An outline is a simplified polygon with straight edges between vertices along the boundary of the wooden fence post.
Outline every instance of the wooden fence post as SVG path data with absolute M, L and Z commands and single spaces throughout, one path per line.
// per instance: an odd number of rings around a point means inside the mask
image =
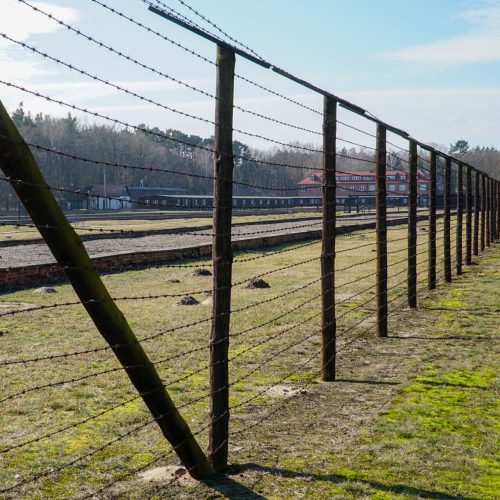
M 497 234 L 496 215 L 498 209 L 497 204 L 497 181 L 494 179 L 492 179 L 492 223 L 491 221 L 492 229 L 492 243 L 496 242 L 497 238 Z
M 409 201 L 408 224 L 408 273 L 407 296 L 408 304 L 410 308 L 417 308 L 417 172 L 418 160 L 417 143 L 410 139 L 409 148 Z
M 177 410 L 153 364 L 149 359 L 125 318 L 113 300 L 94 267 L 80 239 L 67 220 L 45 180 L 28 147 L 23 140 L 2 104 L 0 102 L 0 166 L 7 177 L 58 263 L 63 269 L 78 296 L 98 330 L 111 348 L 133 384 L 139 393 L 166 438 L 192 476 L 196 478 L 206 478 L 213 472 L 211 467 L 188 426 Z
M 473 204 L 472 195 L 472 167 L 466 166 L 466 230 L 466 257 L 465 262 L 469 267 L 472 263 L 472 202 Z
M 481 224 L 480 247 L 482 253 L 485 248 L 485 242 L 486 216 L 487 197 L 486 192 L 486 176 L 483 174 L 481 174 Z
M 336 141 L 337 101 L 328 96 L 324 96 L 323 132 L 323 172 L 322 195 L 323 208 L 322 221 L 322 252 L 321 256 L 322 288 L 322 380 L 327 381 L 335 381 L 336 361 L 336 336 L 335 303 L 335 242 L 336 220 Z
M 450 204 L 451 176 L 451 158 L 446 157 L 445 162 L 445 171 L 444 194 L 444 264 L 445 282 L 452 282 L 451 257 L 451 245 L 450 222 L 450 218 L 451 208 Z
M 474 226 L 473 249 L 473 254 L 477 257 L 479 254 L 479 248 L 480 220 L 481 203 L 480 194 L 480 172 L 477 170 L 475 170 L 475 179 L 474 202 Z
M 213 300 L 210 357 L 210 420 L 208 453 L 210 463 L 216 472 L 220 472 L 227 466 L 229 417 L 229 387 L 228 364 L 229 335 L 231 302 L 232 268 L 231 228 L 232 208 L 233 170 L 234 165 L 232 145 L 234 86 L 235 53 L 226 46 L 217 45 L 217 70 L 214 151 L 214 174 L 213 241 L 212 250 L 213 272 Z
M 463 207 L 464 203 L 463 190 L 463 166 L 460 162 L 458 165 L 457 177 L 458 175 L 457 184 L 457 214 L 456 237 L 456 271 L 457 275 L 462 274 L 463 260 Z
M 377 246 L 377 333 L 379 337 L 387 337 L 388 333 L 387 318 L 388 314 L 387 295 L 388 275 L 387 262 L 388 260 L 387 251 L 386 186 L 386 163 L 387 159 L 386 144 L 386 127 L 378 121 L 377 126 L 376 153 L 376 224 Z
M 435 150 L 431 150 L 430 155 L 430 168 L 429 205 L 429 229 L 428 252 L 428 287 L 430 291 L 436 288 L 436 214 L 437 164 L 437 155 Z
M 500 181 L 497 181 L 497 218 L 496 222 L 497 228 L 497 238 L 500 239 Z
M 485 176 L 486 188 L 486 213 L 485 211 L 486 219 L 486 226 L 485 230 L 486 246 L 489 247 L 491 243 L 491 187 L 490 178 L 487 176 Z

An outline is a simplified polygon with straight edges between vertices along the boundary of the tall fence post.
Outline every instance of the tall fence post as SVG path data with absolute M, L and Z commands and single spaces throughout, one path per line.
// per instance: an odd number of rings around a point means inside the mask
M 232 146 L 235 52 L 225 46 L 217 45 L 217 70 L 214 151 L 214 172 L 213 243 L 212 250 L 213 272 L 213 300 L 210 354 L 210 419 L 208 452 L 209 460 L 215 471 L 219 472 L 227 467 L 229 427 L 229 386 L 228 363 L 229 335 L 231 303 L 232 267 L 231 227 L 232 207 L 233 170 L 234 164 Z
M 473 201 L 472 196 L 472 167 L 466 165 L 466 257 L 465 262 L 469 267 L 472 263 L 472 205 Z
M 409 201 L 408 224 L 408 272 L 407 297 L 409 308 L 417 308 L 417 172 L 418 160 L 417 143 L 410 139 L 409 150 Z
M 491 184 L 489 176 L 485 176 L 486 182 L 486 225 L 485 230 L 486 246 L 490 247 L 491 241 Z
M 322 288 L 322 380 L 327 381 L 335 381 L 336 361 L 336 337 L 335 304 L 335 242 L 336 220 L 336 139 L 337 103 L 335 99 L 325 95 L 324 100 L 323 133 L 323 174 L 322 197 L 323 206 L 322 225 L 322 252 L 321 256 Z
M 447 157 L 446 156 L 445 163 L 444 199 L 444 266 L 445 282 L 452 282 L 451 257 L 451 245 L 450 222 L 451 207 L 450 203 L 451 199 L 450 197 L 451 185 L 451 158 Z
M 208 477 L 213 472 L 207 459 L 190 430 L 171 399 L 153 363 L 146 354 L 123 314 L 114 302 L 96 270 L 81 240 L 69 223 L 44 178 L 28 147 L 23 140 L 2 104 L 0 104 L 0 166 L 44 239 L 58 263 L 62 267 L 78 297 L 98 330 L 112 350 L 154 418 L 160 429 L 192 476 L 200 479 Z
M 496 242 L 498 237 L 497 233 L 496 216 L 498 208 L 497 203 L 497 181 L 494 179 L 492 179 L 492 223 L 491 221 L 492 227 L 492 243 Z
M 386 127 L 378 121 L 377 126 L 376 153 L 376 224 L 377 246 L 377 333 L 379 337 L 388 337 L 388 332 L 387 319 L 388 313 L 387 296 L 388 274 L 387 263 L 388 259 L 387 252 L 387 220 L 386 215 L 387 211 L 386 198 L 386 163 L 387 159 L 386 142 Z
M 480 172 L 477 170 L 475 170 L 475 179 L 474 202 L 474 226 L 473 249 L 473 254 L 477 257 L 479 254 L 479 248 L 480 220 L 481 203 L 480 194 Z
M 428 251 L 428 287 L 430 291 L 436 288 L 436 212 L 437 168 L 437 155 L 435 150 L 431 150 L 430 155 L 430 164 L 429 168 L 430 172 L 429 201 L 429 228 Z
M 485 239 L 486 217 L 486 201 L 487 197 L 486 192 L 486 176 L 483 174 L 481 174 L 481 224 L 480 245 L 480 249 L 482 253 L 485 248 Z
M 497 228 L 497 238 L 500 239 L 500 181 L 497 181 L 497 218 L 496 222 Z
M 463 260 L 463 208 L 464 204 L 463 187 L 463 165 L 459 162 L 457 173 L 457 213 L 456 236 L 456 271 L 457 275 L 462 274 Z

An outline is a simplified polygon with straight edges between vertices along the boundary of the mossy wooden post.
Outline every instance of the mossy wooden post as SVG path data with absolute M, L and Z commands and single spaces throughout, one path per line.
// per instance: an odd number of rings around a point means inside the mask
M 214 162 L 215 178 L 214 182 L 213 239 L 212 255 L 213 265 L 213 316 L 211 334 L 210 359 L 210 421 L 208 454 L 210 463 L 218 473 L 227 467 L 229 428 L 229 391 L 228 360 L 230 318 L 231 302 L 232 257 L 231 236 L 233 169 L 234 165 L 232 147 L 233 113 L 235 53 L 225 46 L 217 45 L 217 53 L 216 112 L 215 110 Z
M 23 140 L 2 104 L 0 102 L 0 166 L 7 177 L 58 263 L 64 270 L 75 291 L 98 330 L 110 346 L 155 419 L 164 435 L 174 448 L 180 459 L 193 477 L 204 478 L 212 474 L 212 469 L 200 447 L 170 398 L 154 366 L 150 361 L 122 313 L 116 305 L 95 269 L 79 237 L 70 225 L 47 184 L 29 149 Z
M 322 380 L 327 381 L 335 381 L 336 349 L 335 295 L 335 278 L 334 274 L 335 264 L 336 199 L 336 135 L 337 101 L 328 96 L 324 96 L 323 134 L 323 172 L 322 195 L 323 208 L 322 223 L 322 251 L 321 255 L 322 289 Z
M 475 177 L 474 202 L 474 217 L 473 252 L 474 256 L 478 256 L 479 254 L 480 215 L 481 208 L 480 185 L 480 172 L 476 169 L 474 179 Z
M 417 143 L 411 139 L 409 146 L 409 200 L 408 223 L 408 264 L 407 287 L 407 297 L 409 308 L 417 308 L 417 172 L 418 160 Z
M 472 211 L 473 204 L 472 193 L 473 193 L 472 186 L 472 167 L 466 165 L 466 255 L 465 262 L 469 267 L 472 263 Z
M 482 253 L 485 248 L 486 237 L 485 233 L 486 225 L 486 207 L 487 203 L 486 186 L 486 176 L 483 174 L 481 174 L 481 217 L 480 240 L 480 249 Z
M 444 192 L 444 273 L 446 282 L 452 282 L 451 254 L 451 236 L 450 232 L 451 212 L 451 199 L 450 195 L 451 189 L 451 157 L 445 157 L 445 169 Z
M 429 228 L 428 251 L 428 287 L 430 291 L 436 288 L 436 262 L 437 258 L 436 253 L 436 213 L 437 163 L 437 155 L 435 150 L 431 150 L 430 155 L 430 170 L 429 203 Z
M 386 166 L 387 160 L 386 127 L 381 123 L 377 121 L 376 156 L 376 225 L 377 247 L 377 281 L 376 285 L 377 291 L 377 333 L 379 337 L 388 337 L 388 327 L 387 318 L 388 314 L 387 291 L 388 272 L 387 265 L 387 220 L 386 215 L 387 211 L 386 198 Z
M 463 258 L 463 207 L 464 203 L 463 192 L 463 165 L 459 162 L 457 173 L 457 214 L 456 237 L 456 271 L 457 275 L 462 274 Z

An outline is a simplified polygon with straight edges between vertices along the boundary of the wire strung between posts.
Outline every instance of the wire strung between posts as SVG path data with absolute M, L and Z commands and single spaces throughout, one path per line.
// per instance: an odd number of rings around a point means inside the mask
M 277 409 L 274 409 L 264 417 L 255 422 L 243 429 L 237 431 L 233 431 L 231 435 L 238 435 L 243 433 L 258 425 L 264 421 L 267 420 L 288 404 L 294 399 L 294 397 L 285 399 L 283 403 L 281 403 Z M 99 493 L 110 487 L 114 485 L 121 480 L 122 480 L 145 469 L 171 453 L 172 450 L 166 454 L 163 454 L 157 457 L 147 464 L 138 469 L 135 470 L 118 479 L 113 481 L 102 488 L 93 494 Z M 279 384 L 288 378 L 294 374 L 290 374 L 286 377 L 277 383 Z M 338 352 L 345 349 L 348 345 L 346 343 L 343 347 L 336 352 Z M 355 339 L 350 341 L 349 345 L 350 344 L 354 343 L 354 341 L 359 340 L 360 336 Z M 373 328 L 372 324 L 363 334 Z M 320 372 L 316 372 L 315 376 L 319 376 Z M 312 383 L 312 377 L 311 377 L 308 384 Z M 405 304 L 401 304 L 396 310 L 403 306 Z M 422 290 L 417 290 L 416 294 L 420 292 Z M 89 499 L 89 496 L 85 497 Z M 317 355 L 313 356 L 316 357 Z
M 236 406 L 236 407 L 241 406 L 241 404 L 237 405 Z M 254 399 L 254 397 L 250 398 L 253 399 Z M 290 374 L 289 376 L 286 378 L 289 378 Z M 17 487 L 17 486 L 16 485 L 16 487 Z
M 89 110 L 85 108 L 56 99 L 52 98 L 37 91 L 30 90 L 25 87 L 9 82 L 0 79 L 0 84 L 17 89 L 23 92 L 45 100 L 89 115 L 98 118 L 108 121 L 112 123 L 150 135 L 171 141 L 175 143 L 212 153 L 216 152 L 210 147 L 189 143 L 180 139 L 172 137 L 158 131 L 139 126 L 114 118 L 108 116 L 101 113 Z M 310 167 L 288 164 L 252 158 L 244 155 L 239 155 L 231 154 L 232 158 L 248 161 L 260 165 L 274 166 L 279 167 L 302 170 L 310 170 Z M 369 160 L 341 154 L 342 153 L 336 153 L 337 156 L 375 164 L 375 160 Z
M 14 311 L 10 311 L 0 314 L 0 318 L 2 316 L 12 315 L 26 312 L 30 312 L 47 309 L 58 307 L 76 305 L 83 304 L 81 305 L 91 304 L 99 301 L 89 300 L 91 301 L 78 301 L 56 304 L 39 306 L 32 308 Z M 139 296 L 131 297 L 116 297 L 111 300 L 137 300 L 150 299 L 165 298 L 165 295 L 171 296 L 168 294 L 160 294 L 158 295 Z M 339 250 L 335 253 L 342 253 L 342 252 L 360 248 L 359 246 L 343 250 Z M 401 238 L 396 240 L 388 240 L 393 243 L 404 240 L 406 238 Z M 194 323 L 190 323 L 181 327 L 193 326 L 199 322 Z M 351 265 L 345 268 L 336 270 L 340 271 L 354 267 Z M 367 234 L 376 233 L 376 231 L 365 232 L 363 233 Z M 439 219 L 436 223 L 439 225 L 443 222 Z M 207 321 L 213 318 L 207 318 L 202 321 Z M 311 284 L 316 282 L 320 280 L 315 280 Z M 348 234 L 339 236 L 349 236 Z M 284 295 L 287 295 L 291 292 L 288 292 Z M 279 296 L 275 298 L 280 298 L 283 296 Z M 363 246 L 371 246 L 367 244 Z M 302 290 L 301 286 L 298 290 Z M 267 298 L 264 302 L 268 302 Z
M 99 0 L 89 0 L 92 2 L 100 6 L 118 16 L 145 30 L 150 33 L 155 35 L 172 44 L 192 55 L 214 66 L 218 66 L 214 61 L 210 60 L 190 49 L 143 24 L 121 12 L 111 7 Z M 235 72 L 235 77 L 247 83 L 289 102 L 318 115 L 323 115 L 323 113 L 317 110 L 266 87 Z
M 120 347 L 124 347 L 132 344 L 123 344 L 79 351 L 39 357 L 36 358 L 0 361 L 0 366 L 8 366 L 16 364 L 25 364 L 35 362 L 64 358 L 86 354 L 101 352 L 110 349 L 115 349 Z M 319 294 L 296 307 L 290 311 L 253 328 L 239 333 L 233 334 L 230 336 L 236 336 L 261 327 L 282 318 L 292 312 L 313 300 L 320 297 L 323 294 Z M 210 317 L 183 325 L 179 325 L 159 333 L 161 334 L 168 333 L 207 322 L 215 317 Z M 271 298 L 255 304 L 231 311 L 235 313 L 272 301 L 297 291 L 293 290 L 279 296 Z M 379 258 L 374 256 L 374 258 L 348 265 L 335 271 L 337 273 L 348 270 L 360 265 L 364 265 Z M 68 303 L 40 306 L 34 310 L 41 310 L 69 305 L 85 304 L 85 302 L 66 302 Z M 374 272 L 352 281 L 336 285 L 335 289 L 339 289 L 360 280 L 373 276 L 377 273 Z M 320 278 L 296 289 L 299 291 L 321 280 Z M 156 337 L 159 335 L 155 333 L 153 337 L 138 339 L 137 342 L 142 342 Z M 199 348 L 182 353 L 181 356 L 196 352 Z M 33 311 L 33 309 L 24 309 L 13 313 L 28 312 Z M 389 265 L 395 266 L 406 261 L 405 259 Z M 175 356 L 166 359 L 165 361 L 169 361 L 178 357 L 176 354 Z M 388 254 L 396 253 L 402 250 L 388 252 Z M 99 301 L 89 301 L 86 303 L 94 303 Z M 424 242 L 416 245 L 417 246 L 428 243 Z M 121 298 L 128 300 L 131 297 Z M 115 298 L 112 300 L 120 300 L 120 298 Z M 338 304 L 345 302 L 341 300 Z
M 224 99 L 216 96 L 210 93 L 178 79 L 142 62 L 81 31 L 66 23 L 60 19 L 27 2 L 26 0 L 17 0 L 20 2 L 32 9 L 32 10 L 53 20 L 70 31 L 97 45 L 101 48 L 106 49 L 124 59 L 156 74 L 157 75 L 170 80 L 193 91 L 212 99 L 224 102 Z M 239 111 L 276 123 L 292 128 L 317 135 L 322 135 L 322 133 L 302 127 L 298 125 L 285 122 L 242 107 L 232 103 L 232 106 Z
M 138 93 L 100 77 L 85 70 L 77 67 L 58 58 L 50 55 L 37 49 L 33 46 L 10 37 L 4 33 L 0 33 L 1 37 L 30 51 L 44 58 L 52 61 L 93 80 L 132 96 L 142 101 L 152 105 L 180 115 L 189 118 L 222 128 L 229 128 L 222 124 L 218 124 L 212 120 L 180 110 L 139 94 Z M 322 150 L 300 145 L 287 143 L 254 133 L 232 127 L 231 130 L 246 136 L 260 139 L 277 145 L 309 152 L 322 153 Z M 190 147 L 195 147 L 200 148 L 201 146 L 188 143 Z
M 207 23 L 213 27 L 218 31 L 224 36 L 244 49 L 248 51 L 254 55 L 259 59 L 263 60 L 265 59 L 252 49 L 244 44 L 240 41 L 232 37 L 213 22 L 205 16 L 184 1 L 183 0 L 179 0 L 180 3 L 187 8 L 197 16 Z M 156 0 L 160 5 L 166 6 L 162 1 Z

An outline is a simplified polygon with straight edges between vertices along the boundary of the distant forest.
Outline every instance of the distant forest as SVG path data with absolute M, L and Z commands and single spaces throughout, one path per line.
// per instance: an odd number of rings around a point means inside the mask
M 195 146 L 213 147 L 213 137 L 204 138 L 172 129 L 162 130 L 139 125 L 144 131 L 122 129 L 108 125 L 84 123 L 69 113 L 64 119 L 40 114 L 34 115 L 23 110 L 22 102 L 12 116 L 14 122 L 27 142 L 80 157 L 89 159 L 156 169 L 166 169 L 195 175 L 193 176 L 125 168 L 106 167 L 107 184 L 120 184 L 137 185 L 142 181 L 145 186 L 159 186 L 183 188 L 194 194 L 212 193 L 212 180 L 195 176 L 213 176 L 212 153 Z M 287 189 L 296 187 L 296 182 L 309 172 L 321 169 L 321 154 L 299 148 L 314 149 L 318 146 L 297 144 L 292 147 L 283 147 L 264 150 L 253 148 L 236 140 L 233 144 L 234 154 L 238 157 L 235 161 L 235 180 L 244 183 Z M 50 186 L 72 190 L 83 190 L 88 187 L 103 182 L 103 166 L 77 160 L 33 148 L 33 153 Z M 493 148 L 469 148 L 467 142 L 463 140 L 450 147 L 452 152 L 461 156 L 469 163 L 490 173 L 498 173 L 500 164 L 500 152 Z M 344 171 L 373 170 L 373 164 L 362 160 L 374 160 L 374 150 L 353 147 L 338 150 L 337 168 Z M 5 208 L 15 202 L 15 197 L 7 183 L 0 183 L 0 207 Z M 388 156 L 389 167 L 404 168 L 407 155 L 404 151 L 395 151 L 398 157 L 392 155 Z M 264 192 L 256 188 L 240 188 L 251 194 L 260 194 Z M 260 164 L 240 157 L 266 161 L 272 164 Z M 288 168 L 271 163 L 299 166 L 305 169 Z M 71 195 L 56 194 L 57 198 L 71 198 Z

